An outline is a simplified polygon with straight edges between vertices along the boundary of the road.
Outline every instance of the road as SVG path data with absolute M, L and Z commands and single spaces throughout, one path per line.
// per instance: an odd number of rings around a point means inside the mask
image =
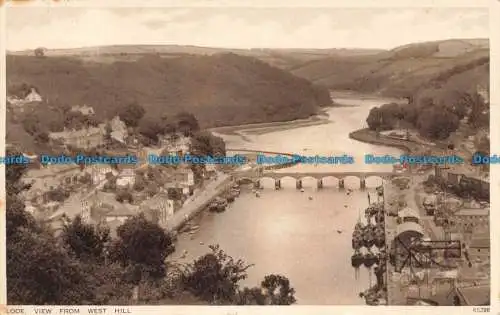
M 219 173 L 216 180 L 213 181 L 208 184 L 195 196 L 186 203 L 184 205 L 179 211 L 175 212 L 173 216 L 169 220 L 167 228 L 168 231 L 174 231 L 191 219 L 195 215 L 206 207 L 207 207 L 210 202 L 223 191 L 227 188 L 227 186 L 231 181 L 230 176 L 222 173 Z

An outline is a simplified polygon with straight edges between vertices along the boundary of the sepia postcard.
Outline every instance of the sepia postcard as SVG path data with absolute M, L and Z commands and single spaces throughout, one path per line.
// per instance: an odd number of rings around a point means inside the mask
M 179 314 L 267 312 L 328 313 L 443 311 L 442 305 L 450 312 L 488 312 L 497 305 L 498 272 L 491 268 L 497 248 L 489 212 L 498 184 L 490 185 L 491 175 L 500 159 L 491 143 L 498 141 L 495 121 L 489 119 L 497 91 L 490 83 L 495 53 L 492 10 L 500 10 L 497 2 L 412 4 L 361 1 L 356 3 L 260 2 L 222 3 L 197 1 L 184 3 L 61 1 L 30 2 L 7 1 L 2 7 L 4 94 L 5 152 L 1 158 L 5 188 L 2 206 L 5 210 L 2 270 L 7 274 L 1 288 L 4 314 L 158 314 L 172 311 Z

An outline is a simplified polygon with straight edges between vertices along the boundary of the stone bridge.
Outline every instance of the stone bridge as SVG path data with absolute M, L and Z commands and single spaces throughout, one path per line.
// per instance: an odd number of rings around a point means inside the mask
M 296 188 L 301 190 L 303 178 L 312 178 L 317 180 L 317 188 L 323 188 L 323 180 L 328 177 L 332 177 L 339 180 L 339 189 L 344 189 L 344 180 L 348 177 L 357 177 L 360 181 L 360 189 L 366 189 L 366 179 L 373 177 L 379 178 L 385 181 L 404 175 L 403 173 L 387 172 L 316 172 L 312 173 L 306 172 L 277 172 L 255 171 L 247 171 L 233 174 L 233 177 L 240 182 L 253 182 L 256 187 L 260 187 L 260 179 L 265 178 L 269 178 L 274 179 L 276 189 L 281 189 L 281 180 L 287 177 L 296 179 Z

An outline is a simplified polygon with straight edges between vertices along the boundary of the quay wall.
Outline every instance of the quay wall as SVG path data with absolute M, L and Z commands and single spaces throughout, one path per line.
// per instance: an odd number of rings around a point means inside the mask
M 234 180 L 229 176 L 225 176 L 224 178 L 214 183 L 210 183 L 209 186 L 202 191 L 202 195 L 198 196 L 192 201 L 181 208 L 178 212 L 174 213 L 173 217 L 170 219 L 166 228 L 167 232 L 176 232 L 194 217 L 202 211 L 207 208 L 210 203 L 217 197 L 229 189 L 234 184 Z

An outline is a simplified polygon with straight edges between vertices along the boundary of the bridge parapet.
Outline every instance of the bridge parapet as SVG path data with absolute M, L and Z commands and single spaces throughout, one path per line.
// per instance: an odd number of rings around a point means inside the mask
M 258 172 L 254 170 L 250 170 L 252 171 L 239 172 L 235 175 L 240 178 L 244 177 L 259 178 L 266 178 L 279 179 L 289 177 L 296 179 L 301 179 L 309 177 L 320 180 L 329 177 L 333 177 L 339 179 L 344 179 L 348 177 L 356 177 L 361 180 L 365 180 L 371 177 L 378 177 L 383 179 L 388 180 L 395 177 L 401 176 L 402 174 L 391 172 L 319 172 L 315 173 L 299 172 Z

